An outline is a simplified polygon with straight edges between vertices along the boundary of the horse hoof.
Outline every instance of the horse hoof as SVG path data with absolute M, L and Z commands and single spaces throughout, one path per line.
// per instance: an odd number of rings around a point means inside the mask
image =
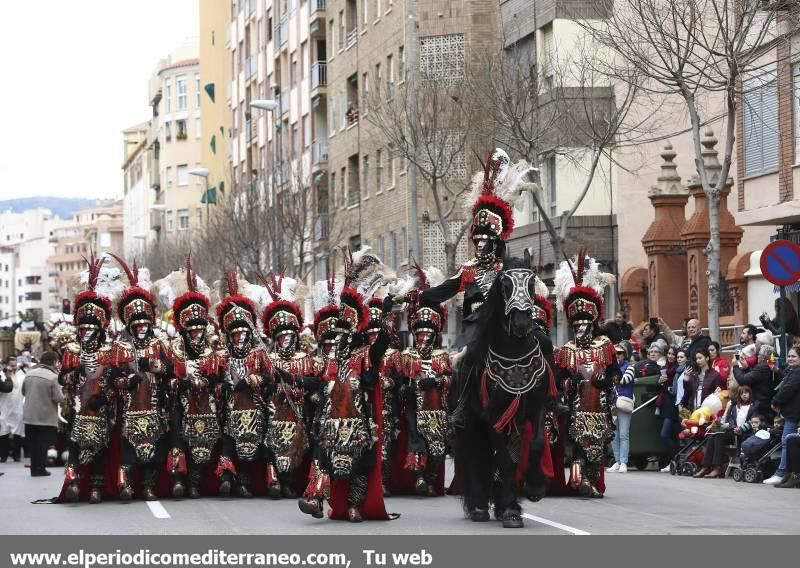
M 472 522 L 487 522 L 490 520 L 490 516 L 488 510 L 482 509 L 475 509 L 470 512 L 470 518 Z
M 533 502 L 538 502 L 544 497 L 546 493 L 546 489 L 544 485 L 533 487 L 526 485 L 525 488 L 525 494 L 528 499 Z
M 515 510 L 506 510 L 503 515 L 502 520 L 503 528 L 523 528 L 524 526 L 523 520 L 520 512 Z
M 219 495 L 225 498 L 229 497 L 231 493 L 231 483 L 228 481 L 222 481 L 219 487 Z

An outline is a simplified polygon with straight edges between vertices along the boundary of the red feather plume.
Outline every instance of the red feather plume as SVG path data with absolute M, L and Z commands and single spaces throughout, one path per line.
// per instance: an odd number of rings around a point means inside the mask
M 109 252 L 108 254 L 114 258 L 120 265 L 125 272 L 128 278 L 131 287 L 138 287 L 138 281 L 139 271 L 135 259 L 134 260 L 132 269 L 121 257 Z

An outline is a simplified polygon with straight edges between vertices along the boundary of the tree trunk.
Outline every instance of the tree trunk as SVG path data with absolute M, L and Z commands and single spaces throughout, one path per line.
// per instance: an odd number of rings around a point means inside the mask
M 457 269 L 456 262 L 457 247 L 458 243 L 454 243 L 449 241 L 445 241 L 446 272 L 445 277 L 449 278 L 456 274 Z
M 720 248 L 720 192 L 715 189 L 707 193 L 710 235 L 710 240 L 705 250 L 707 257 L 708 312 L 708 320 L 709 336 L 714 340 L 719 341 L 720 337 L 719 291 L 721 267 Z

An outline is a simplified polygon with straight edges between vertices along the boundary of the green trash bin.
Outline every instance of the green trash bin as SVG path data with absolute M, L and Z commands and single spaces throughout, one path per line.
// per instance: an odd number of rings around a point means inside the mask
M 659 468 L 664 467 L 668 462 L 669 458 L 663 443 L 660 438 L 662 419 L 655 415 L 655 399 L 659 393 L 658 376 L 636 378 L 634 386 L 635 409 L 631 421 L 629 463 L 634 465 L 640 470 L 646 469 L 650 456 L 659 456 Z

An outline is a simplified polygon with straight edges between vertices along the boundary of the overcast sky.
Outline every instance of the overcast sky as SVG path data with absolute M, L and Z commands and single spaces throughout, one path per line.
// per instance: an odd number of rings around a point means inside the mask
M 37 0 L 0 3 L 0 199 L 46 195 L 65 197 L 112 197 L 121 195 L 122 130 L 149 118 L 148 79 L 158 60 L 198 33 L 198 0 Z

